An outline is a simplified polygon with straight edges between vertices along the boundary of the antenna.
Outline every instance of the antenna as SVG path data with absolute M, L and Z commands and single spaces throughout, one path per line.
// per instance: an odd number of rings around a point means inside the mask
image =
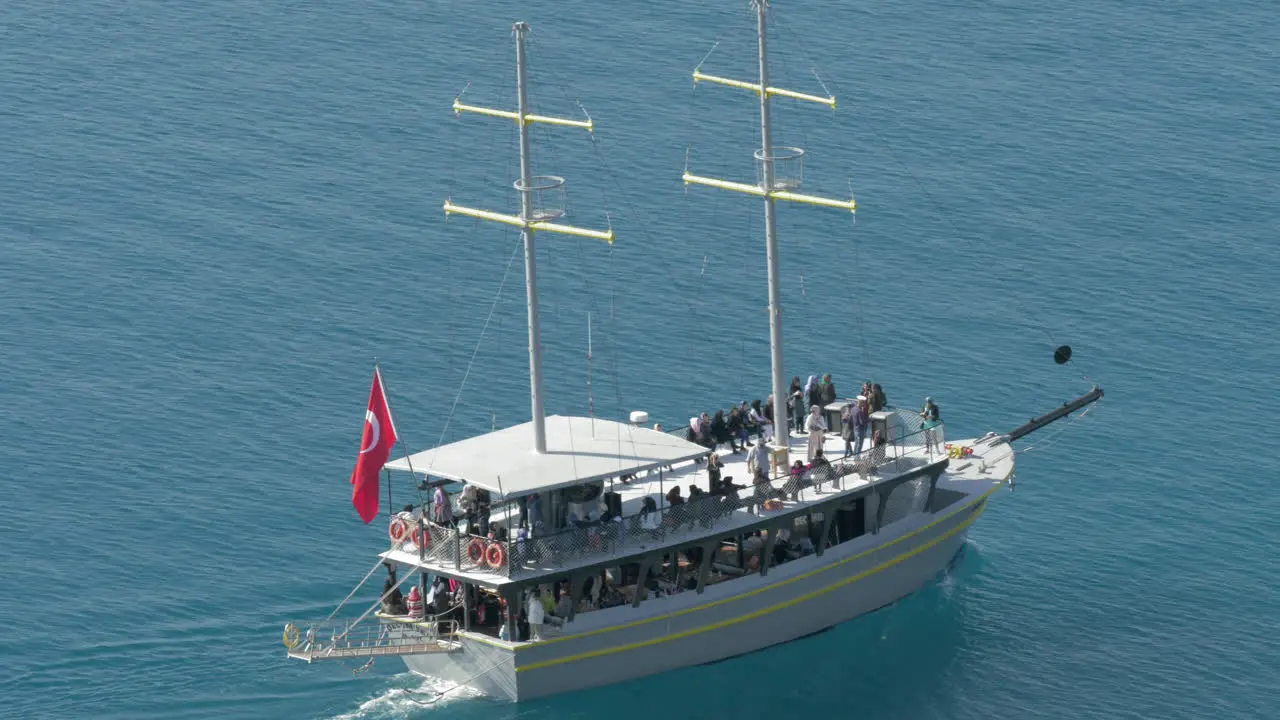
M 564 177 L 533 174 L 528 125 L 535 122 L 553 125 L 583 128 L 593 133 L 593 123 L 589 116 L 583 121 L 537 115 L 529 112 L 526 71 L 525 37 L 529 30 L 528 23 L 518 22 L 513 25 L 516 48 L 517 72 L 517 108 L 515 112 L 468 105 L 455 98 L 452 107 L 456 115 L 466 112 L 514 120 L 519 124 L 519 142 L 521 177 L 514 182 L 515 189 L 521 194 L 521 208 L 519 216 L 457 205 L 448 200 L 443 204 L 446 215 L 457 214 L 520 227 L 524 247 L 527 293 L 532 425 L 534 430 L 534 452 L 540 454 L 547 452 L 536 267 L 535 231 L 545 231 L 604 240 L 611 244 L 615 241 L 612 229 L 604 232 L 555 223 L 564 216 Z
M 701 73 L 700 66 L 693 71 L 693 83 L 708 82 L 755 92 L 760 97 L 761 147 L 754 153 L 757 164 L 757 184 L 750 184 L 694 175 L 686 170 L 683 174 L 683 183 L 702 185 L 756 196 L 764 199 L 769 303 L 771 358 L 771 382 L 774 401 L 774 455 L 785 467 L 788 447 L 785 430 L 789 418 L 785 418 L 787 396 L 784 392 L 783 335 L 780 278 L 775 201 L 779 200 L 856 211 L 855 200 L 844 201 L 797 193 L 803 179 L 803 149 L 796 147 L 777 147 L 773 146 L 770 113 L 770 99 L 775 96 L 822 104 L 834 109 L 836 101 L 833 96 L 824 97 L 773 87 L 769 85 L 767 47 L 767 0 L 751 0 L 757 14 L 759 77 L 758 84 Z
M 592 437 L 594 438 L 594 404 L 592 386 L 592 338 L 591 315 L 590 310 L 587 313 L 587 351 L 586 355 L 587 365 L 587 383 L 589 406 L 589 416 L 591 420 Z

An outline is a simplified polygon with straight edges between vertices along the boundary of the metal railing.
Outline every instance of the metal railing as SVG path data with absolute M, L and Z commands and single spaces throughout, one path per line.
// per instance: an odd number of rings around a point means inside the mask
M 416 622 L 405 618 L 358 622 L 345 620 L 290 623 L 286 626 L 285 643 L 290 656 L 310 661 L 386 655 L 400 655 L 448 652 L 458 646 L 455 637 L 459 629 L 456 621 L 431 618 Z
M 590 556 L 607 556 L 673 542 L 681 536 L 699 537 L 716 528 L 742 524 L 741 516 L 733 517 L 738 512 L 757 513 L 843 489 L 843 479 L 851 474 L 896 476 L 944 457 L 944 426 L 922 429 L 918 415 L 900 415 L 905 429 L 916 428 L 893 442 L 866 448 L 858 455 L 796 474 L 782 473 L 759 485 L 735 485 L 726 492 L 696 497 L 674 506 L 658 497 L 659 508 L 605 520 L 582 522 L 552 533 L 521 539 L 498 540 L 469 534 L 462 530 L 424 521 L 431 542 L 420 553 L 425 560 L 458 570 L 487 572 L 509 578 L 542 572 L 577 563 Z M 895 490 L 889 498 L 884 524 L 900 519 L 922 507 L 925 484 L 912 481 Z M 412 554 L 420 554 L 408 538 L 398 547 Z

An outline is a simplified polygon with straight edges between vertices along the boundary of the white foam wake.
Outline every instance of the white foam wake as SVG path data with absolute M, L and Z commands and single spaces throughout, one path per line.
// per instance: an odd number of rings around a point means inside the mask
M 454 683 L 436 678 L 427 678 L 408 672 L 392 677 L 393 686 L 360 704 L 355 710 L 336 716 L 331 720 L 367 720 L 387 718 L 405 718 L 439 708 L 461 699 L 480 697 L 482 693 L 470 687 L 456 687 Z M 438 693 L 447 693 L 441 697 Z

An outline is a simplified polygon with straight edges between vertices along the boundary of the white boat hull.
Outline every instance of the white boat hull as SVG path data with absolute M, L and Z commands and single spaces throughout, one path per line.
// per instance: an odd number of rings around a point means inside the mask
M 513 646 L 468 633 L 462 651 L 446 656 L 405 656 L 409 670 L 422 675 L 468 685 L 487 694 L 519 701 L 621 682 L 689 666 L 710 663 L 805 637 L 891 604 L 926 585 L 947 567 L 964 543 L 968 527 L 985 508 L 985 495 L 969 497 L 937 515 L 919 514 L 895 528 L 829 548 L 823 557 L 809 556 L 772 568 L 767 576 L 750 576 L 708 587 L 704 594 L 686 593 L 645 602 L 639 610 L 617 608 L 636 617 L 538 642 Z

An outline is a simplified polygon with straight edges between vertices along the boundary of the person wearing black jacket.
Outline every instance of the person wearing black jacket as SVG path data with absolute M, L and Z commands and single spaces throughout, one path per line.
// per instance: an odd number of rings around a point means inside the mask
M 730 432 L 723 410 L 717 410 L 711 421 L 710 431 L 713 444 L 712 449 L 718 449 L 718 445 L 728 443 L 734 453 L 738 452 L 735 442 Z
M 793 425 L 795 432 L 803 432 L 803 423 L 806 411 L 803 405 L 804 393 L 803 384 L 798 376 L 794 376 L 791 382 L 789 393 L 788 405 L 790 425 Z
M 818 392 L 820 400 L 820 404 L 824 407 L 835 402 L 837 398 L 836 390 L 832 381 L 830 373 L 823 376 Z
M 746 440 L 745 421 L 739 409 L 736 407 L 731 409 L 726 422 L 729 439 L 734 453 L 743 452 L 745 449 Z

